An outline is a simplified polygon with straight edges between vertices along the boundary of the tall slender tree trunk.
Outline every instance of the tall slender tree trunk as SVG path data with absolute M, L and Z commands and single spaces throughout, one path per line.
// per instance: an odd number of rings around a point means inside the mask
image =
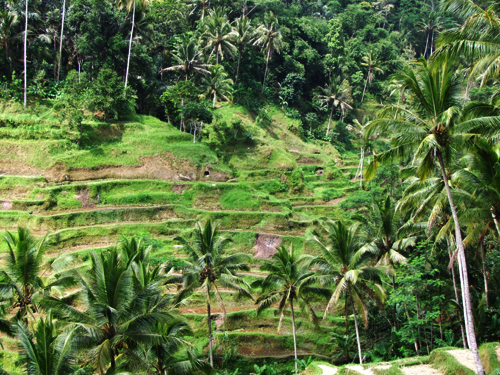
M 426 45 L 424 53 L 424 57 L 428 56 L 427 55 L 428 46 L 429 42 L 429 34 L 427 34 L 426 43 Z
M 235 85 L 237 84 L 239 76 L 240 65 L 241 59 L 242 49 L 240 46 L 239 48 L 238 61 L 237 68 L 237 72 L 235 81 Z
M 213 340 L 211 322 L 211 308 L 210 303 L 207 303 L 207 313 L 208 323 L 209 343 L 209 357 L 210 365 L 213 366 L 213 350 L 212 346 Z
M 369 69 L 369 71 L 367 75 L 367 79 L 366 79 L 363 92 L 361 102 L 361 104 L 364 100 L 364 98 L 366 91 L 368 83 L 370 77 L 371 69 Z
M 458 252 L 459 264 L 461 265 L 463 278 L 462 288 L 464 309 L 464 317 L 466 324 L 467 336 L 470 348 L 473 354 L 478 375 L 485 375 L 485 373 L 479 354 L 474 328 L 471 301 L 468 278 L 467 268 L 465 255 L 458 217 L 452 195 L 447 174 L 445 168 L 441 152 L 438 152 L 438 158 L 447 194 L 455 225 L 455 232 L 456 244 Z
M 133 35 L 135 23 L 135 17 L 136 1 L 134 0 L 133 4 L 132 19 L 131 33 L 130 34 L 129 45 L 127 63 L 126 73 L 125 80 L 125 88 L 127 87 L 128 83 L 129 70 L 130 64 L 131 50 Z
M 216 93 L 214 90 L 213 103 L 213 107 L 215 110 L 216 100 Z
M 452 273 L 452 277 L 454 288 L 455 297 L 458 304 L 460 304 L 460 300 L 458 296 L 458 290 L 456 282 L 456 278 L 454 266 L 453 264 L 451 268 Z M 467 349 L 467 343 L 464 330 L 464 325 L 463 320 L 461 314 L 460 317 L 460 325 L 464 349 Z M 450 259 L 451 260 L 452 258 L 451 245 L 452 244 L 448 243 L 448 251 Z
M 349 294 L 350 302 L 351 302 L 351 306 L 353 313 L 357 342 L 359 358 L 360 365 L 361 364 L 363 363 L 362 356 L 360 341 L 359 330 L 358 326 L 356 313 L 353 300 L 352 295 Z
M 330 131 L 331 121 L 333 113 L 334 106 L 332 102 L 332 107 L 330 113 L 328 125 L 326 133 L 326 137 L 328 137 L 329 131 Z
M 292 327 L 294 343 L 294 347 L 295 365 L 295 370 L 297 374 L 298 372 L 298 366 L 297 359 L 298 361 L 297 352 L 296 332 L 294 313 L 293 303 L 293 299 L 290 299 L 291 312 L 292 322 Z
M 59 54 L 58 69 L 57 78 L 57 82 L 61 81 L 60 80 L 61 63 L 62 59 L 62 52 L 63 40 L 64 32 L 65 12 L 65 8 L 66 0 L 63 0 L 62 11 L 62 21 L 60 39 Z
M 268 53 L 267 55 L 265 71 L 263 83 L 262 93 L 264 92 L 265 84 L 267 76 L 268 68 L 268 64 L 270 56 L 270 49 L 268 49 Z
M 481 240 L 481 249 L 482 261 L 483 279 L 484 277 L 485 292 L 486 306 L 489 311 L 490 306 L 489 308 L 488 288 L 488 285 L 486 268 L 485 261 L 485 251 L 484 244 Z
M 500 230 L 497 218 L 494 212 L 493 206 L 491 209 L 491 214 L 494 221 L 494 222 L 497 232 L 499 235 L 500 237 Z
M 25 0 L 25 24 L 24 45 L 24 107 L 26 107 L 27 103 L 27 45 L 28 13 L 28 0 Z

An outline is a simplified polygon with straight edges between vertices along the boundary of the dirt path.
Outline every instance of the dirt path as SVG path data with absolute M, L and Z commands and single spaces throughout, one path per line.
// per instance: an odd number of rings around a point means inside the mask
M 318 365 L 319 368 L 322 369 L 323 373 L 321 374 L 326 375 L 334 375 L 339 371 L 337 370 L 339 369 L 324 365 Z
M 360 365 L 349 365 L 345 367 L 348 368 L 348 369 L 359 373 L 363 375 L 375 375 L 372 369 L 371 368 L 365 369 Z
M 441 373 L 429 365 L 415 365 L 417 366 L 401 367 L 400 370 L 404 375 L 441 375 Z
M 474 360 L 473 355 L 471 350 L 457 349 L 455 350 L 449 350 L 446 352 L 450 354 L 462 365 L 470 369 L 475 373 L 476 371 L 476 366 Z

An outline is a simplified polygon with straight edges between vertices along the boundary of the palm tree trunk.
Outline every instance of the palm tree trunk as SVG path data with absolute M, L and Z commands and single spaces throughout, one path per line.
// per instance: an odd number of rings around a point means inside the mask
M 59 58 L 58 67 L 57 82 L 61 81 L 60 80 L 60 73 L 62 57 L 62 49 L 64 32 L 65 12 L 65 6 L 66 0 L 63 0 L 62 11 L 62 21 L 60 39 Z
M 349 295 L 351 304 L 351 308 L 352 308 L 355 326 L 356 336 L 357 340 L 359 359 L 361 365 L 363 363 L 362 359 L 362 355 L 360 341 L 359 330 L 357 322 L 357 318 L 355 309 L 353 301 L 352 295 Z
M 484 244 L 481 240 L 481 245 L 482 265 L 483 275 L 484 281 L 485 289 L 485 293 L 486 305 L 488 311 L 490 307 L 489 306 L 488 289 L 488 285 L 486 268 L 485 261 L 485 253 Z
M 456 246 L 457 246 L 459 262 L 462 268 L 463 282 L 462 287 L 464 310 L 464 316 L 466 323 L 467 336 L 470 348 L 472 351 L 478 375 L 483 375 L 485 374 L 483 366 L 480 358 L 475 334 L 471 302 L 468 277 L 466 261 L 459 221 L 452 195 L 447 174 L 444 165 L 443 158 L 441 152 L 437 154 L 448 198 L 454 221 L 455 227 Z
M 215 109 L 216 101 L 216 93 L 214 90 L 213 105 L 214 110 Z
M 459 302 L 458 291 L 456 282 L 456 278 L 454 266 L 452 265 L 451 269 L 452 273 L 452 277 L 454 288 L 455 297 L 458 304 Z M 465 336 L 463 320 L 462 321 L 462 317 L 460 314 L 460 325 L 464 349 L 467 349 L 467 344 Z M 448 251 L 450 259 L 451 260 L 452 259 L 452 255 L 450 247 L 450 244 L 447 239 L 448 245 Z
M 298 365 L 297 361 L 298 359 L 297 354 L 297 350 L 296 331 L 294 315 L 293 300 L 294 299 L 290 299 L 291 310 L 292 324 L 293 336 L 294 342 L 294 346 L 295 366 L 295 370 L 297 374 L 298 372 Z
M 333 113 L 334 106 L 332 102 L 332 108 L 330 113 L 328 125 L 326 133 L 326 136 L 327 138 L 330 130 L 331 121 Z
M 267 76 L 268 68 L 268 64 L 270 56 L 270 49 L 268 49 L 268 53 L 267 55 L 265 71 L 263 83 L 262 94 L 264 91 L 264 89 Z
M 494 221 L 494 222 L 497 232 L 499 235 L 500 237 L 500 230 L 497 218 L 494 212 L 493 206 L 491 209 L 491 214 Z
M 241 60 L 241 56 L 242 50 L 240 46 L 239 48 L 238 61 L 237 68 L 237 72 L 235 81 L 235 85 L 237 84 L 239 76 L 240 64 Z
M 213 360 L 212 345 L 213 339 L 212 335 L 211 318 L 211 308 L 210 303 L 207 303 L 207 311 L 208 323 L 209 343 L 209 357 L 210 365 L 213 366 Z
M 367 75 L 367 79 L 366 79 L 363 92 L 362 96 L 361 103 L 364 101 L 364 97 L 366 92 L 367 86 L 369 80 L 370 74 L 371 69 L 370 69 Z
M 427 34 L 426 45 L 424 53 L 424 57 L 426 57 L 428 48 L 429 40 L 429 34 Z
M 25 0 L 25 24 L 24 45 L 24 107 L 26 107 L 27 103 L 27 40 L 28 18 L 28 0 Z
M 127 60 L 127 64 L 125 82 L 125 88 L 127 87 L 128 81 L 129 70 L 131 53 L 131 48 L 135 23 L 135 15 L 136 1 L 134 0 L 133 4 L 132 19 L 132 24 L 129 42 L 128 56 Z

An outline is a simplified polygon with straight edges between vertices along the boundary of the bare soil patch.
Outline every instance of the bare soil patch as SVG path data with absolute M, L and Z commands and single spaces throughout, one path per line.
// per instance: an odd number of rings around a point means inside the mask
M 345 197 L 341 197 L 339 198 L 338 198 L 331 200 L 325 203 L 327 204 L 324 205 L 329 205 L 336 206 L 342 201 L 346 198 Z
M 257 233 L 255 239 L 255 250 L 254 257 L 261 259 L 269 259 L 273 254 L 277 253 L 276 247 L 280 247 L 282 240 L 281 236 L 265 234 Z
M 318 365 L 318 367 L 324 372 L 321 374 L 326 375 L 334 375 L 339 371 L 337 370 L 339 369 L 324 365 Z
M 460 364 L 470 369 L 474 372 L 476 372 L 476 367 L 473 356 L 472 351 L 468 350 L 461 349 L 457 349 L 455 350 L 448 350 L 447 352 L 453 356 Z
M 408 375 L 441 375 L 441 373 L 429 365 L 416 365 L 418 366 L 401 367 L 400 370 L 403 374 Z
M 0 210 L 11 210 L 13 205 L 13 203 L 9 201 L 0 201 Z
M 95 203 L 91 200 L 90 195 L 90 191 L 87 189 L 83 189 L 82 191 L 81 189 L 75 197 L 75 199 L 81 202 L 82 203 L 82 207 L 90 207 L 95 206 Z
M 188 185 L 186 184 L 174 184 L 172 188 L 172 191 L 175 193 L 180 194 L 184 193 L 184 192 L 188 187 Z
M 364 366 L 358 365 L 349 365 L 345 367 L 348 368 L 348 369 L 359 373 L 363 375 L 374 375 L 374 373 L 372 369 L 370 368 L 366 369 L 362 367 Z

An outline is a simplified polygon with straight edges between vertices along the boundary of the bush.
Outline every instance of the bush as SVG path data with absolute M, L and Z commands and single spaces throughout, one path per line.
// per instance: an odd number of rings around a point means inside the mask
M 100 70 L 96 80 L 89 85 L 85 97 L 88 109 L 94 112 L 95 116 L 106 120 L 118 120 L 134 113 L 134 95 L 133 91 L 130 87 L 124 88 L 124 84 L 113 70 L 105 68 Z

